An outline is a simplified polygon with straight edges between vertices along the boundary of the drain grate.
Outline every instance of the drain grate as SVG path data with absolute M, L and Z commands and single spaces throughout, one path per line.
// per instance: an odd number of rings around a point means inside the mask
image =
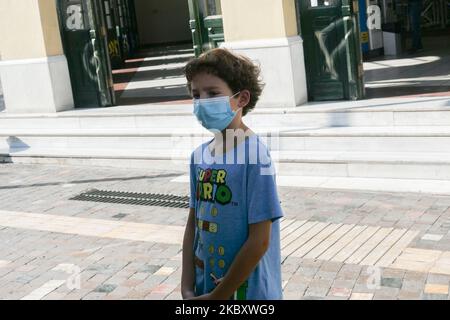
M 180 196 L 168 194 L 138 193 L 130 192 L 112 191 L 93 189 L 91 189 L 69 199 L 73 200 L 99 202 L 110 203 L 127 204 L 151 206 L 155 206 L 179 208 L 189 208 L 189 196 Z

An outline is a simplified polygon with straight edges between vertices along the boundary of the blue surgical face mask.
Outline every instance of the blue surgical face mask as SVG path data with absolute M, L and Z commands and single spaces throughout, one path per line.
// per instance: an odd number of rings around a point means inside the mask
M 211 131 L 222 131 L 227 128 L 236 116 L 238 111 L 233 111 L 229 100 L 239 94 L 239 92 L 230 97 L 228 96 L 223 96 L 214 98 L 204 99 L 194 99 L 194 114 L 203 127 Z

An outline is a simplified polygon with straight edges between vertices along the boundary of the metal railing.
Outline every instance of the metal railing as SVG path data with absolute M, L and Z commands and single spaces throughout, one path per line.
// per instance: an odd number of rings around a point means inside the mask
M 424 27 L 439 27 L 444 28 L 450 23 L 449 19 L 450 1 L 448 0 L 424 0 L 424 6 L 422 14 L 422 23 Z

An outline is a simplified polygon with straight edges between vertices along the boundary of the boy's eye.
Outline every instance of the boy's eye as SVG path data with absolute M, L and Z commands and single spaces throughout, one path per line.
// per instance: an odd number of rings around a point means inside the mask
M 221 93 L 217 91 L 208 91 L 205 97 L 202 98 L 208 98 L 216 97 L 221 95 Z M 192 93 L 192 98 L 195 99 L 202 99 L 201 94 L 196 92 L 194 93 Z

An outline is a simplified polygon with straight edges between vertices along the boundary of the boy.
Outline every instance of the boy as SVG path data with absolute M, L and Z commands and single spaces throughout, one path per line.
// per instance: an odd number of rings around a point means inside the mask
M 184 299 L 203 299 L 224 300 L 228 299 L 249 300 L 282 299 L 279 218 L 283 216 L 277 193 L 275 178 L 269 152 L 264 143 L 242 122 L 242 117 L 254 108 L 262 91 L 262 85 L 259 80 L 260 70 L 249 59 L 236 55 L 225 49 L 214 49 L 189 62 L 185 69 L 189 89 L 194 99 L 194 114 L 203 126 L 214 133 L 214 139 L 201 145 L 192 153 L 190 168 L 191 184 L 190 209 L 183 242 L 182 295 Z

